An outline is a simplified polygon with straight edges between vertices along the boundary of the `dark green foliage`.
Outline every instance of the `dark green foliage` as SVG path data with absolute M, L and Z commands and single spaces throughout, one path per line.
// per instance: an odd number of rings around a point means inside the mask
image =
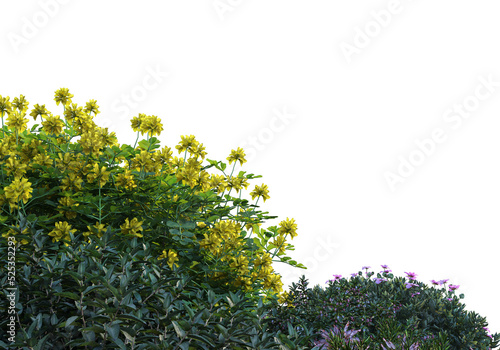
M 164 261 L 152 257 L 152 250 L 148 243 L 139 243 L 137 238 L 126 240 L 107 231 L 104 236 L 89 243 L 77 239 L 71 241 L 78 242 L 55 251 L 46 251 L 50 238 L 41 229 L 37 232 L 31 231 L 35 244 L 18 251 L 18 270 L 17 279 L 19 300 L 17 301 L 18 315 L 16 343 L 10 345 L 28 349 L 172 349 L 277 349 L 279 340 L 275 341 L 275 335 L 262 330 L 264 311 L 262 301 L 246 298 L 242 292 L 233 293 L 223 289 L 197 283 L 182 267 L 171 270 Z M 6 315 L 7 301 L 3 296 L 0 300 L 0 312 Z M 0 346 L 7 346 L 6 335 L 2 332 Z M 0 329 L 6 329 L 7 319 L 1 319 Z M 0 255 L 4 258 L 6 245 L 2 244 Z M 0 278 L 0 282 L 5 284 L 6 277 L 4 273 Z M 99 254 L 95 246 L 102 247 Z
M 407 279 L 387 273 L 377 275 L 388 280 L 378 284 L 374 281 L 369 279 L 374 273 L 368 273 L 365 279 L 360 272 L 355 278 L 330 281 L 326 289 L 319 286 L 310 289 L 305 276 L 291 286 L 288 302 L 282 305 L 274 304 L 267 322 L 270 331 L 287 333 L 288 329 L 293 329 L 299 333 L 305 330 L 314 334 L 312 339 L 317 342 L 326 337 L 332 329 L 342 330 L 348 323 L 351 330 L 360 330 L 355 336 L 361 340 L 360 346 L 366 340 L 372 349 L 391 342 L 400 342 L 405 336 L 405 343 L 411 345 L 416 342 L 420 342 L 421 349 L 446 349 L 447 340 L 452 349 L 485 349 L 498 347 L 500 340 L 500 333 L 489 337 L 483 327 L 487 327 L 486 319 L 473 312 L 466 311 L 458 298 L 451 292 L 429 287 L 420 282 L 411 281 L 419 286 L 406 287 Z

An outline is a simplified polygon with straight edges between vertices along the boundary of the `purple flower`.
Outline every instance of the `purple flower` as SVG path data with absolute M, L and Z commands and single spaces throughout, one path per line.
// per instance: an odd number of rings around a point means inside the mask
M 362 269 L 366 269 L 366 270 L 372 267 L 368 266 L 363 266 Z
M 355 273 L 352 273 L 351 275 L 353 278 L 357 276 L 359 274 Z
M 457 289 L 461 286 L 459 285 L 454 285 L 450 284 L 449 287 L 449 291 L 452 291 Z
M 384 269 L 387 269 L 388 267 L 388 265 L 382 265 L 380 266 Z
M 404 272 L 406 273 L 408 278 L 411 280 L 415 280 L 417 275 L 418 274 L 416 274 L 412 272 Z
M 434 285 L 440 285 L 441 283 L 437 281 L 433 280 L 431 280 L 431 283 Z
M 406 288 L 408 289 L 412 287 L 416 287 L 420 286 L 418 284 L 410 283 L 406 283 Z
M 447 298 L 447 300 L 452 301 L 454 299 L 452 298 Z
M 446 280 L 441 280 L 437 283 L 439 283 L 439 285 L 446 284 L 449 279 L 444 279 Z
M 334 275 L 334 280 L 336 281 L 341 279 L 342 277 L 342 275 L 335 275 L 334 273 L 333 277 Z
M 374 280 L 376 284 L 379 284 L 384 281 L 387 281 L 387 279 L 383 278 L 375 278 Z

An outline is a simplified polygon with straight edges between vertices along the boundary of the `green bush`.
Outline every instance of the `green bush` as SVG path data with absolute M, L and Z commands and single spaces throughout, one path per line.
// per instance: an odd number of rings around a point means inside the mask
M 157 137 L 164 129 L 158 117 L 141 114 L 130 121 L 138 139 L 134 146 L 118 144 L 115 135 L 93 121 L 99 112 L 96 101 L 90 100 L 83 108 L 74 103 L 68 89 L 62 88 L 54 94 L 57 105 L 62 104 L 64 119 L 53 115 L 42 105 L 35 105 L 29 115 L 40 122 L 27 129 L 28 103 L 22 95 L 11 103 L 9 98 L 0 97 L 2 128 L 0 132 L 0 229 L 1 284 L 13 283 L 16 288 L 16 346 L 44 348 L 124 348 L 125 344 L 135 343 L 135 348 L 191 349 L 195 348 L 232 347 L 271 348 L 284 338 L 278 334 L 271 336 L 262 329 L 258 321 L 262 316 L 258 303 L 275 299 L 283 289 L 280 275 L 274 272 L 272 261 L 303 267 L 285 255 L 294 248 L 286 240 L 297 236 L 295 220 L 288 218 L 266 229 L 260 227 L 265 220 L 276 218 L 258 210 L 257 201 L 269 199 L 267 185 L 257 185 L 250 194 L 254 203 L 242 197 L 242 191 L 249 186 L 248 181 L 260 177 L 241 171 L 234 175 L 236 165 L 246 162 L 243 149 L 233 150 L 227 159 L 233 165 L 231 171 L 226 171 L 227 163 L 208 159 L 204 166 L 205 147 L 192 136 L 183 136 L 176 148 L 181 157 L 173 156 L 173 150 L 166 146 L 161 149 Z M 5 292 L 0 300 L 0 313 L 7 314 L 10 303 Z M 8 261 L 14 247 L 16 272 L 14 281 L 10 270 L 15 263 Z M 7 329 L 7 320 L 0 318 L 0 329 Z M 1 340 L 8 344 L 7 334 Z M 209 173 L 210 168 L 220 174 Z M 147 137 L 139 141 L 140 134 Z
M 357 346 L 369 345 L 373 349 L 385 345 L 389 342 L 400 343 L 405 336 L 405 343 L 410 345 L 419 342 L 422 349 L 446 349 L 448 344 L 453 349 L 485 349 L 498 347 L 500 340 L 500 334 L 488 335 L 486 331 L 487 324 L 486 319 L 473 312 L 466 311 L 459 300 L 465 296 L 455 297 L 454 292 L 429 287 L 411 277 L 409 281 L 402 277 L 396 277 L 385 269 L 372 280 L 373 272 L 367 273 L 365 279 L 360 271 L 348 280 L 339 276 L 328 282 L 327 288 L 322 288 L 318 285 L 309 289 L 307 280 L 304 276 L 291 286 L 288 295 L 282 297 L 281 304 L 275 304 L 269 307 L 270 315 L 266 320 L 270 332 L 282 332 L 286 334 L 289 329 L 299 332 L 313 334 L 312 340 L 326 346 L 329 336 L 334 343 L 336 337 L 345 340 L 345 334 L 340 334 L 340 330 L 347 332 L 346 325 L 359 332 L 356 336 L 360 342 Z M 349 331 L 348 335 L 352 336 L 355 331 Z
M 17 346 L 59 349 L 87 348 L 92 349 L 130 348 L 139 349 L 211 349 L 227 347 L 237 349 L 275 348 L 274 335 L 265 332 L 260 324 L 265 312 L 241 292 L 232 293 L 222 288 L 213 288 L 195 283 L 192 277 L 181 268 L 173 267 L 173 271 L 164 263 L 154 258 L 151 244 L 141 243 L 137 237 L 126 241 L 108 231 L 102 237 L 90 243 L 84 242 L 69 244 L 56 256 L 49 258 L 42 249 L 49 239 L 41 229 L 36 232 L 32 229 L 31 235 L 37 246 L 33 252 L 19 251 L 19 258 L 28 262 L 17 274 L 20 299 L 18 303 L 21 328 L 16 339 Z M 21 220 L 21 228 L 26 224 L 26 220 Z M 95 250 L 96 243 L 103 249 Z

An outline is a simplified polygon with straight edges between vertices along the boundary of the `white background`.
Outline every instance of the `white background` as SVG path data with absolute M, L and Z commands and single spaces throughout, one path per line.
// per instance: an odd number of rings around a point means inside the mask
M 95 122 L 117 133 L 120 144 L 136 142 L 128 120 L 140 113 L 161 117 L 165 129 L 159 138 L 172 149 L 180 140 L 180 135 L 193 135 L 205 145 L 210 159 L 223 160 L 240 145 L 253 157 L 241 169 L 264 176 L 252 182 L 248 192 L 257 184 L 268 184 L 271 198 L 260 207 L 278 217 L 270 225 L 288 217 L 296 219 L 299 235 L 292 242 L 297 249 L 289 254 L 310 268 L 304 271 L 274 264 L 288 286 L 304 273 L 312 285 L 322 285 L 336 273 L 348 277 L 366 264 L 379 273 L 381 264 L 387 264 L 398 277 L 414 271 L 420 281 L 430 284 L 430 279 L 450 279 L 449 283 L 461 285 L 456 294 L 465 293 L 466 308 L 487 317 L 492 332 L 500 332 L 500 306 L 498 296 L 500 176 L 499 158 L 500 58 L 498 9 L 494 1 L 325 1 L 262 0 L 148 1 L 2 1 L 0 9 L 0 95 L 13 98 L 22 94 L 33 104 L 43 104 L 56 115 L 63 113 L 53 100 L 55 90 L 66 86 L 75 96 L 73 101 L 81 105 L 96 98 L 101 111 Z M 420 152 L 416 142 L 430 138 L 441 131 L 441 143 L 428 144 L 428 156 Z M 466 119 L 448 110 L 465 103 L 471 112 Z M 392 191 L 386 178 L 387 171 L 402 177 Z M 419 163 L 412 172 L 400 164 L 408 160 Z M 492 81 L 489 92 L 480 79 Z M 285 122 L 276 115 L 289 113 Z M 134 106 L 127 106 L 126 95 Z

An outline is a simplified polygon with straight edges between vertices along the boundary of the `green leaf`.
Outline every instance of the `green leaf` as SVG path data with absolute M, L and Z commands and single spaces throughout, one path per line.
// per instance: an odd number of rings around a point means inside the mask
M 176 321 L 172 321 L 172 323 L 174 327 L 175 332 L 176 332 L 178 337 L 180 338 L 184 338 L 186 334 L 185 332 Z
M 218 218 L 219 220 L 219 216 L 217 215 L 213 215 L 211 216 L 206 220 L 209 222 L 213 222 L 217 220 Z
M 217 348 L 216 347 L 216 346 L 209 338 L 202 335 L 196 334 L 192 334 L 191 333 L 190 338 L 198 340 L 207 344 L 213 349 Z
M 182 234 L 183 236 L 188 237 L 194 237 L 194 234 L 192 232 L 188 231 L 183 231 Z
M 71 292 L 56 292 L 55 295 L 69 298 L 75 300 L 79 301 L 81 297 L 76 294 Z
M 114 341 L 116 341 L 119 335 L 120 329 L 120 325 L 117 323 L 110 326 L 106 325 L 105 324 L 105 328 L 107 332 L 113 340 Z
M 170 221 L 167 221 L 166 225 L 169 227 L 177 227 L 175 228 L 179 227 L 180 229 L 181 225 L 179 223 L 175 222 L 168 220 Z
M 79 316 L 72 316 L 68 318 L 65 323 L 65 328 L 68 329 L 69 325 L 70 327 L 72 323 L 77 319 L 78 319 Z
M 217 328 L 226 339 L 230 337 L 229 336 L 228 332 L 226 328 L 220 324 L 216 324 L 215 327 L 216 328 Z
M 122 314 L 117 316 L 117 319 L 127 319 L 141 323 L 145 325 L 147 325 L 147 323 L 141 319 L 131 314 Z
M 141 140 L 138 144 L 143 150 L 147 150 L 150 144 L 149 143 L 147 140 Z

